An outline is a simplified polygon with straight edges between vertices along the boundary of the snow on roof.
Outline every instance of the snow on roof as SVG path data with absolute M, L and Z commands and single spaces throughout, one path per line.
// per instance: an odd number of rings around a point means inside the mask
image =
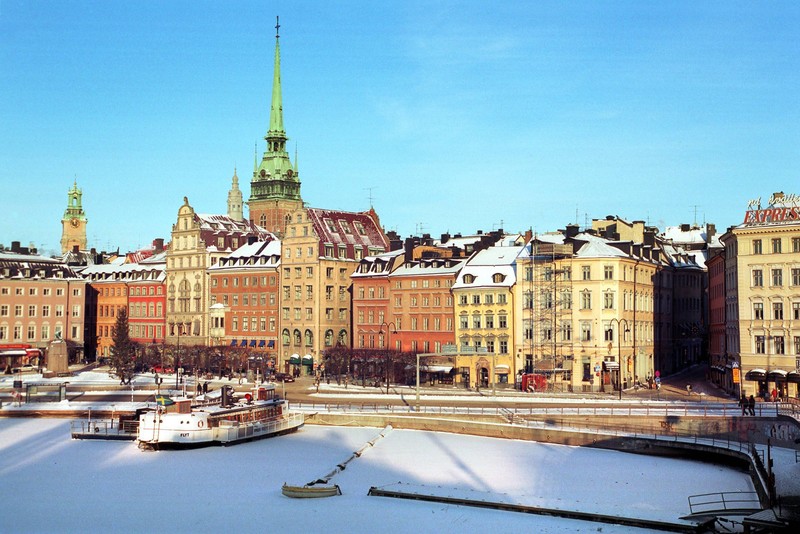
M 357 212 L 359 213 L 313 208 L 307 208 L 308 219 L 313 223 L 315 233 L 323 243 L 359 245 L 374 249 L 378 248 L 384 250 L 388 249 L 388 243 L 381 229 L 369 212 Z
M 399 268 L 390 274 L 390 278 L 394 277 L 413 276 L 434 276 L 453 275 L 463 268 L 466 258 L 437 258 L 435 259 L 425 259 L 415 262 L 404 264 Z
M 576 236 L 577 240 L 587 243 L 579 249 L 575 255 L 578 258 L 616 257 L 626 257 L 630 256 L 621 250 L 610 245 L 608 240 L 587 233 L 583 233 Z
M 521 252 L 525 250 L 526 246 L 494 246 L 480 251 L 467 261 L 466 265 L 461 269 L 452 289 L 486 287 L 512 287 L 516 281 L 515 263 Z

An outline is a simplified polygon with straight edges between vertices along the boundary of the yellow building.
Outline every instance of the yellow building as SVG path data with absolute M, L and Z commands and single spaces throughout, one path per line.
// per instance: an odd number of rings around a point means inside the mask
M 760 199 L 750 201 L 743 224 L 729 229 L 720 239 L 725 246 L 726 337 L 727 355 L 731 361 L 740 368 L 741 392 L 748 395 L 761 395 L 775 389 L 781 397 L 797 397 L 800 365 L 800 196 L 775 193 L 769 200 L 767 207 L 762 207 Z
M 513 386 L 516 369 L 513 351 L 515 335 L 514 309 L 515 301 L 513 288 L 516 282 L 516 271 L 515 266 L 518 256 L 526 247 L 506 242 L 487 248 L 476 253 L 460 271 L 452 288 L 454 304 L 456 352 L 453 356 L 457 370 L 456 382 L 471 387 L 484 387 L 497 384 L 505 388 Z

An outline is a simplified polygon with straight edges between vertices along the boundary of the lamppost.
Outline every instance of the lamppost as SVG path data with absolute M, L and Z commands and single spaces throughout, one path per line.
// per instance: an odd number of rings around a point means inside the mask
M 175 364 L 176 382 L 175 389 L 178 390 L 179 388 L 179 377 L 180 355 L 180 338 L 182 330 L 182 323 L 178 323 L 177 336 L 176 356 L 175 360 Z
M 383 322 L 380 327 L 379 333 L 382 335 L 384 334 L 383 327 L 385 326 L 387 330 L 387 349 L 389 349 L 391 348 L 390 341 L 390 334 L 392 333 L 397 334 L 396 326 L 394 322 Z M 390 360 L 389 356 L 390 352 L 387 350 L 386 354 L 386 371 L 385 369 L 387 392 L 387 396 L 389 393 L 389 366 Z M 391 326 L 392 330 L 389 329 Z
M 619 366 L 618 375 L 619 400 L 622 400 L 622 391 L 623 387 L 622 378 L 623 364 L 621 356 L 622 333 L 619 330 L 624 322 L 625 328 L 624 333 L 630 332 L 629 324 L 627 320 L 623 318 L 614 318 L 610 320 L 610 323 L 616 323 L 618 332 L 618 362 Z

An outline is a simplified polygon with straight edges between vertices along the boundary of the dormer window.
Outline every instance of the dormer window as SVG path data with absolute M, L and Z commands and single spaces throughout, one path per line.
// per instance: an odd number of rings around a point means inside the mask
M 364 227 L 360 221 L 354 221 L 353 223 L 358 234 L 362 235 L 366 235 L 366 232 Z
M 495 283 L 502 283 L 504 280 L 506 276 L 503 274 L 499 273 L 495 273 L 492 277 L 492 281 Z
M 463 282 L 466 284 L 470 284 L 474 283 L 475 279 L 475 276 L 471 274 L 465 274 L 463 278 Z
M 329 232 L 334 233 L 336 233 L 336 228 L 333 221 L 328 218 L 324 218 L 324 222 Z
M 339 222 L 341 226 L 344 233 L 351 236 L 352 232 L 348 222 L 345 220 L 340 220 Z

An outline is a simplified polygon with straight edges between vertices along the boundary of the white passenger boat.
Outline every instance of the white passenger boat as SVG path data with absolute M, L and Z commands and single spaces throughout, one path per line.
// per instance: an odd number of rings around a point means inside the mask
M 304 425 L 304 414 L 283 411 L 285 401 L 276 394 L 274 383 L 256 387 L 244 400 L 234 401 L 231 387 L 221 389 L 221 393 L 217 399 L 199 398 L 194 400 L 186 398 L 171 399 L 167 397 L 157 397 L 157 407 L 144 412 L 139 416 L 138 437 L 139 446 L 146 449 L 191 448 L 215 445 L 226 445 L 274 436 L 295 431 Z

